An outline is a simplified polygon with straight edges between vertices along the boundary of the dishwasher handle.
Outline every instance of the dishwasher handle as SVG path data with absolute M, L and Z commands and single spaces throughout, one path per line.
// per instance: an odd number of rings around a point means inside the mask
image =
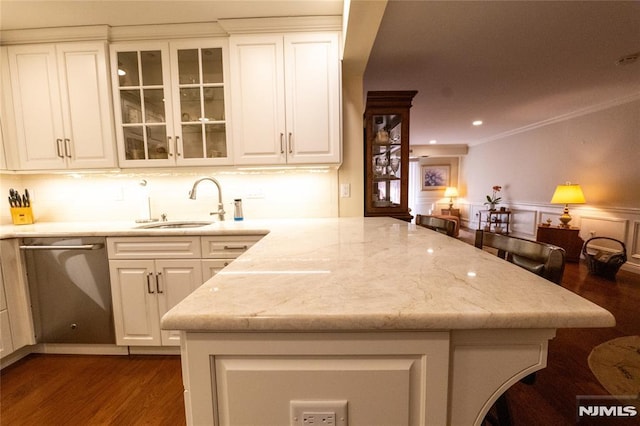
M 104 244 L 97 243 L 95 244 L 91 244 L 69 245 L 19 245 L 20 249 L 27 250 L 98 250 L 104 248 Z

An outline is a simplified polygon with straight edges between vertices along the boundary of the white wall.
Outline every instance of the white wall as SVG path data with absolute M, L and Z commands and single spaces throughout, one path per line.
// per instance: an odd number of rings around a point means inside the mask
M 556 186 L 567 181 L 580 184 L 590 206 L 640 209 L 640 114 L 640 100 L 614 107 L 472 147 L 462 163 L 462 182 L 467 186 L 461 189 L 468 201 L 481 202 L 494 185 L 502 185 L 504 202 L 523 202 L 548 203 Z
M 435 165 L 448 165 L 450 172 L 449 181 L 446 186 L 450 186 L 459 187 L 459 157 L 423 157 L 410 161 L 409 173 L 410 175 L 409 195 L 408 200 L 412 215 L 421 214 L 425 215 L 430 213 L 439 214 L 441 208 L 448 208 L 449 204 L 449 198 L 444 198 L 444 189 L 432 190 L 422 190 L 422 166 Z M 454 199 L 454 208 L 458 208 L 459 203 L 459 199 Z
M 580 184 L 587 200 L 585 205 L 569 207 L 573 218 L 571 225 L 581 228 L 581 237 L 586 240 L 592 236 L 609 236 L 626 242 L 629 261 L 627 266 L 640 272 L 640 100 L 630 102 L 479 145 L 470 147 L 469 154 L 461 159 L 460 187 L 463 218 L 472 227 L 477 226 L 477 211 L 485 208 L 482 204 L 494 185 L 502 185 L 503 205 L 513 210 L 513 228 L 516 235 L 534 239 L 538 224 L 550 218 L 556 223 L 563 206 L 549 204 L 556 185 L 569 181 Z

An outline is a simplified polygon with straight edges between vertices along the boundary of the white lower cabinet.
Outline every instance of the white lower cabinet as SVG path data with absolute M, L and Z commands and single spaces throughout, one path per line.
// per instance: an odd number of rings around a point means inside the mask
M 115 260 L 110 262 L 110 268 L 117 345 L 135 345 L 156 346 L 179 345 L 179 336 L 177 332 L 160 330 L 160 320 L 164 314 L 203 283 L 201 261 L 197 259 L 168 259 L 164 260 Z
M 202 259 L 202 266 L 203 282 L 207 280 L 215 275 L 219 272 L 225 267 L 231 263 L 232 259 Z
M 548 341 L 554 337 L 555 329 L 506 329 L 446 330 L 417 332 L 397 330 L 378 332 L 293 332 L 281 333 L 269 330 L 262 332 L 186 332 L 181 354 L 182 358 L 185 406 L 188 425 L 307 425 L 312 423 L 296 413 L 336 412 L 346 405 L 344 421 L 332 421 L 332 424 L 356 426 L 385 425 L 427 426 L 436 425 L 482 425 L 487 412 L 504 391 L 524 377 L 546 366 Z
M 132 346 L 178 346 L 180 342 L 179 333 L 175 331 L 161 330 L 160 323 L 162 316 L 197 288 L 258 241 L 263 235 L 246 235 L 240 236 L 219 236 L 137 237 L 116 237 L 107 239 L 116 340 L 117 345 Z
M 0 244 L 0 360 L 24 347 L 36 343 L 31 308 L 31 304 L 26 277 L 26 273 L 19 248 L 20 240 L 16 239 L 1 239 Z
M 13 344 L 12 340 L 9 316 L 4 288 L 4 281 L 2 275 L 2 270 L 0 266 L 0 357 L 2 357 L 12 352 L 13 352 Z
M 331 423 L 338 425 L 447 425 L 447 408 L 449 361 L 449 332 L 414 333 L 410 332 L 356 333 L 279 333 L 275 332 L 255 333 L 187 333 L 182 349 L 183 375 L 187 425 L 216 424 L 222 426 L 247 425 L 306 425 L 312 423 L 290 414 L 296 406 L 303 412 L 333 411 L 338 402 L 346 405 L 347 419 Z M 328 403 L 333 409 L 319 410 L 315 403 Z

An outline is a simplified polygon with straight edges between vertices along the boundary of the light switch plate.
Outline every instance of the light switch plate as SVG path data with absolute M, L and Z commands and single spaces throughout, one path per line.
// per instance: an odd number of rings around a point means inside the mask
M 350 184 L 348 183 L 342 183 L 344 184 L 340 184 L 340 197 L 343 198 L 349 198 L 350 196 Z

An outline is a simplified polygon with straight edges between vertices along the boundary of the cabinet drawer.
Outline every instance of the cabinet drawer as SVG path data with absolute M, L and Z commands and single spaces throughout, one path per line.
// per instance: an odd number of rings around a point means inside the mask
M 233 259 L 237 257 L 248 249 L 263 237 L 263 235 L 244 235 L 240 236 L 203 236 L 201 241 L 203 258 L 212 258 Z
M 200 258 L 201 254 L 200 237 L 181 236 L 179 237 L 137 237 L 107 238 L 107 245 L 109 259 L 153 259 L 170 258 L 174 259 L 187 258 Z

